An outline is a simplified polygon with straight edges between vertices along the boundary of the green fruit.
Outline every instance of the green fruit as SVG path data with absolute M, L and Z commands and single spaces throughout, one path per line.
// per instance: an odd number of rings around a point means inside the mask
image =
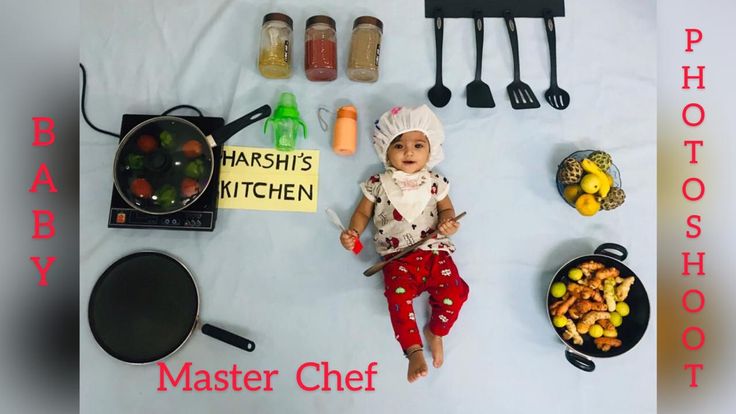
M 593 151 L 587 158 L 594 162 L 604 173 L 610 168 L 612 164 L 612 160 L 610 155 L 602 151 Z
M 581 279 L 583 275 L 583 273 L 581 269 L 577 268 L 574 268 L 569 270 L 568 274 L 568 278 L 573 281 L 577 281 Z
M 403 287 L 399 287 L 395 289 L 395 293 L 400 294 L 402 294 L 406 292 L 404 288 Z
M 604 331 L 602 327 L 600 325 L 596 324 L 592 326 L 591 326 L 588 332 L 589 335 L 594 338 L 598 338 L 602 336 Z
M 622 316 L 624 317 L 630 314 L 630 309 L 629 305 L 624 302 L 618 302 L 616 306 L 616 312 L 617 312 Z
M 557 298 L 561 298 L 566 293 L 567 289 L 565 284 L 561 282 L 557 282 L 551 285 L 550 293 L 553 297 Z
M 567 323 L 567 318 L 563 315 L 557 315 L 559 316 L 554 316 L 552 321 L 554 326 L 558 328 L 560 328 L 564 327 Z
M 614 311 L 610 313 L 610 320 L 614 327 L 619 327 L 622 323 L 622 319 L 623 321 L 622 315 L 619 313 Z
M 453 301 L 451 299 L 447 298 L 446 297 L 443 301 L 444 304 L 449 306 L 453 304 Z

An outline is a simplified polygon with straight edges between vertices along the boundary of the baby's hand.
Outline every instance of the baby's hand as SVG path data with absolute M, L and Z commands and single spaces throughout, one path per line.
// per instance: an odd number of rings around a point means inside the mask
M 355 230 L 349 229 L 351 230 L 346 230 L 341 232 L 340 237 L 340 241 L 343 247 L 347 250 L 353 250 L 355 244 L 355 240 L 360 236 Z
M 452 218 L 442 220 L 438 227 L 439 233 L 443 235 L 448 236 L 455 234 L 459 228 L 460 224 Z

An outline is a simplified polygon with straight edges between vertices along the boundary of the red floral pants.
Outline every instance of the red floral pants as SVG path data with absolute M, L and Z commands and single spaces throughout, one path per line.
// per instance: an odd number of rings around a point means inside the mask
M 423 345 L 415 319 L 413 299 L 426 290 L 430 295 L 429 301 L 432 311 L 429 323 L 429 328 L 433 334 L 440 336 L 447 335 L 457 318 L 463 303 L 467 300 L 469 288 L 465 281 L 460 277 L 453 260 L 448 252 L 440 251 L 436 253 L 424 250 L 418 250 L 389 263 L 384 268 L 385 295 L 387 299 L 391 320 L 396 337 L 404 351 L 409 347 L 416 344 Z

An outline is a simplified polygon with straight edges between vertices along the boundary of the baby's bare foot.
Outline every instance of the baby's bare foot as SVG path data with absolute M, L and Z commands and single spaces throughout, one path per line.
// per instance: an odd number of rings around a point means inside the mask
M 431 352 L 433 360 L 433 366 L 436 368 L 440 368 L 443 363 L 443 344 L 442 337 L 436 335 L 432 333 L 429 327 L 425 327 L 424 330 L 425 338 Z
M 407 376 L 408 381 L 411 383 L 422 377 L 428 376 L 428 368 L 421 348 L 417 348 L 411 349 L 410 347 L 407 351 L 409 362 Z

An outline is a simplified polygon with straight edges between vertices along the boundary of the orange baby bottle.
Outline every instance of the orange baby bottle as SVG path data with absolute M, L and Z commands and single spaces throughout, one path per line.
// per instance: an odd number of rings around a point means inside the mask
M 351 105 L 347 105 L 339 108 L 337 111 L 337 117 L 334 125 L 333 140 L 332 146 L 334 152 L 340 155 L 351 155 L 355 153 L 357 144 L 357 111 L 355 107 Z

